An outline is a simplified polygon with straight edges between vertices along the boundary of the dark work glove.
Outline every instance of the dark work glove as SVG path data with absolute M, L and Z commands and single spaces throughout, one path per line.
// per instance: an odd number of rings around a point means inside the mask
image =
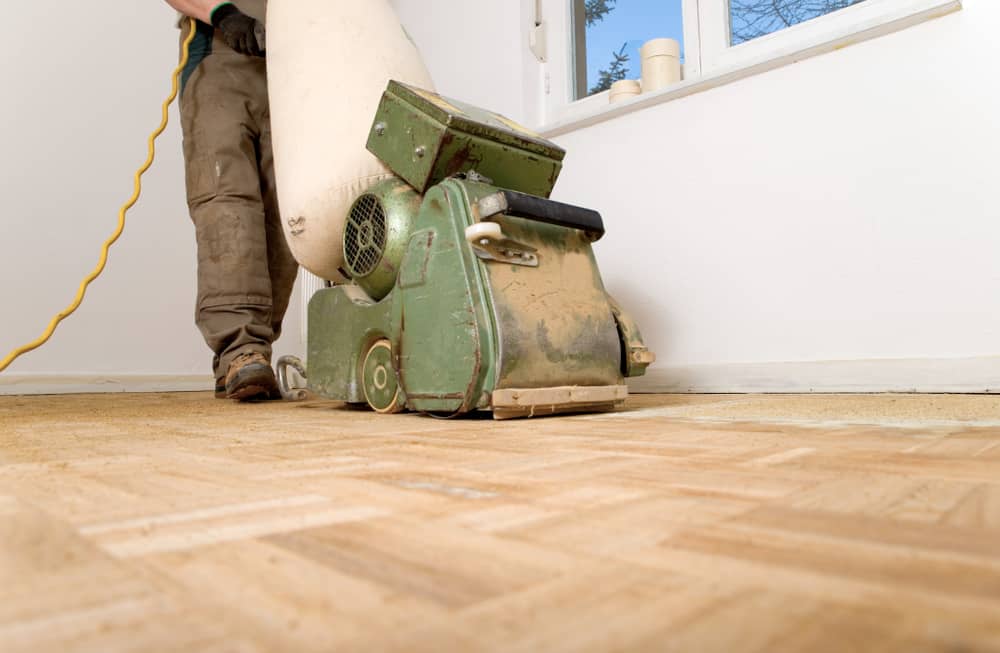
M 211 16 L 212 25 L 219 30 L 226 43 L 234 50 L 245 55 L 261 57 L 265 56 L 265 29 L 263 24 L 239 10 L 236 6 L 230 3 L 220 5 L 214 10 Z

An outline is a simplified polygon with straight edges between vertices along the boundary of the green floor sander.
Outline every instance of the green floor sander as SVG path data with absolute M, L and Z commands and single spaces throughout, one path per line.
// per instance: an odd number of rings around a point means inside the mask
M 606 292 L 591 246 L 606 232 L 599 212 L 548 200 L 561 169 L 565 151 L 501 116 L 392 81 L 381 101 L 367 146 L 396 175 L 359 196 L 347 214 L 343 241 L 346 276 L 353 282 L 317 291 L 308 307 L 308 388 L 318 396 L 354 404 L 366 404 L 381 414 L 413 410 L 443 417 L 477 411 L 491 411 L 495 419 L 614 409 L 627 399 L 626 377 L 641 376 L 655 357 L 644 344 L 637 326 Z M 286 385 L 287 360 L 278 365 L 284 389 Z

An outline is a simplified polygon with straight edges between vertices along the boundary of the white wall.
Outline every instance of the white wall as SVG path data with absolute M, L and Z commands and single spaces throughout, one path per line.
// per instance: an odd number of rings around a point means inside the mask
M 164 2 L 120 2 L 101 0 L 83 3 L 19 3 L 7 12 L 11 27 L 0 44 L 5 64 L 0 71 L 0 137 L 5 155 L 0 161 L 0 182 L 5 216 L 0 260 L 2 321 L 0 355 L 40 335 L 52 315 L 69 304 L 81 279 L 97 264 L 99 247 L 115 227 L 118 209 L 131 192 L 133 171 L 145 158 L 147 136 L 159 121 L 161 102 L 169 90 L 169 75 L 176 64 L 178 35 L 172 12 Z M 174 109 L 171 126 L 161 139 L 155 165 L 145 178 L 143 198 L 130 215 L 124 236 L 112 250 L 108 270 L 91 288 L 81 309 L 61 325 L 51 343 L 21 359 L 0 377 L 0 393 L 29 390 L 211 387 L 210 353 L 194 325 L 195 261 L 194 232 L 186 211 L 179 127 Z M 278 351 L 302 349 L 297 295 Z
M 523 91 L 526 79 L 536 73 L 526 66 L 532 59 L 527 49 L 525 27 L 529 17 L 522 9 L 525 0 L 477 0 L 464 2 L 456 0 L 389 0 L 396 8 L 402 22 L 423 56 L 439 93 L 476 105 L 485 106 L 514 120 L 526 121 L 536 116 L 531 109 L 537 102 Z
M 555 198 L 601 209 L 610 232 L 596 248 L 607 285 L 636 316 L 661 360 L 644 387 L 662 389 L 743 390 L 998 390 L 1000 381 L 1000 204 L 995 193 L 1000 147 L 1000 84 L 996 83 L 1000 49 L 993 26 L 1000 23 L 1000 2 L 967 0 L 963 12 L 558 137 L 570 153 Z M 523 6 L 509 0 L 482 2 L 398 0 L 405 23 L 424 51 L 439 86 L 451 94 L 494 107 L 532 107 L 531 84 L 508 70 L 523 59 L 523 38 L 487 30 L 452 37 L 473 6 L 504 28 L 524 24 Z

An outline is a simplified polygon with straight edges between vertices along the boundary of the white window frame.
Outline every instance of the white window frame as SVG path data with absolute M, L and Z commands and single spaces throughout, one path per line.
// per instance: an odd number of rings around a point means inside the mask
M 538 0 L 531 9 L 537 14 L 534 21 L 544 25 L 547 38 L 545 63 L 533 63 L 541 67 L 540 101 L 536 105 L 543 134 L 553 136 L 596 123 L 655 104 L 681 97 L 799 60 L 883 35 L 960 9 L 963 0 L 869 0 L 737 45 L 730 45 L 729 0 L 682 0 L 685 47 L 684 80 L 675 86 L 610 105 L 607 91 L 573 101 L 575 60 L 573 49 L 574 24 L 572 14 L 573 0 Z

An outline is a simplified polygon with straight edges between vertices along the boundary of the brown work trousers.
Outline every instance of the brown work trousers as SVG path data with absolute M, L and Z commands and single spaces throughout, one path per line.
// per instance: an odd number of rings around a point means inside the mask
M 213 368 L 217 382 L 224 378 L 231 362 L 240 354 L 256 352 L 271 358 L 271 345 L 280 335 L 282 322 L 297 274 L 297 266 L 285 239 L 278 210 L 272 152 L 265 59 L 240 55 L 227 47 L 217 33 L 213 38 L 212 50 L 189 76 L 180 101 L 184 144 L 188 206 L 195 228 L 198 253 L 196 323 L 214 354 Z M 181 32 L 187 33 L 191 26 L 185 25 Z

